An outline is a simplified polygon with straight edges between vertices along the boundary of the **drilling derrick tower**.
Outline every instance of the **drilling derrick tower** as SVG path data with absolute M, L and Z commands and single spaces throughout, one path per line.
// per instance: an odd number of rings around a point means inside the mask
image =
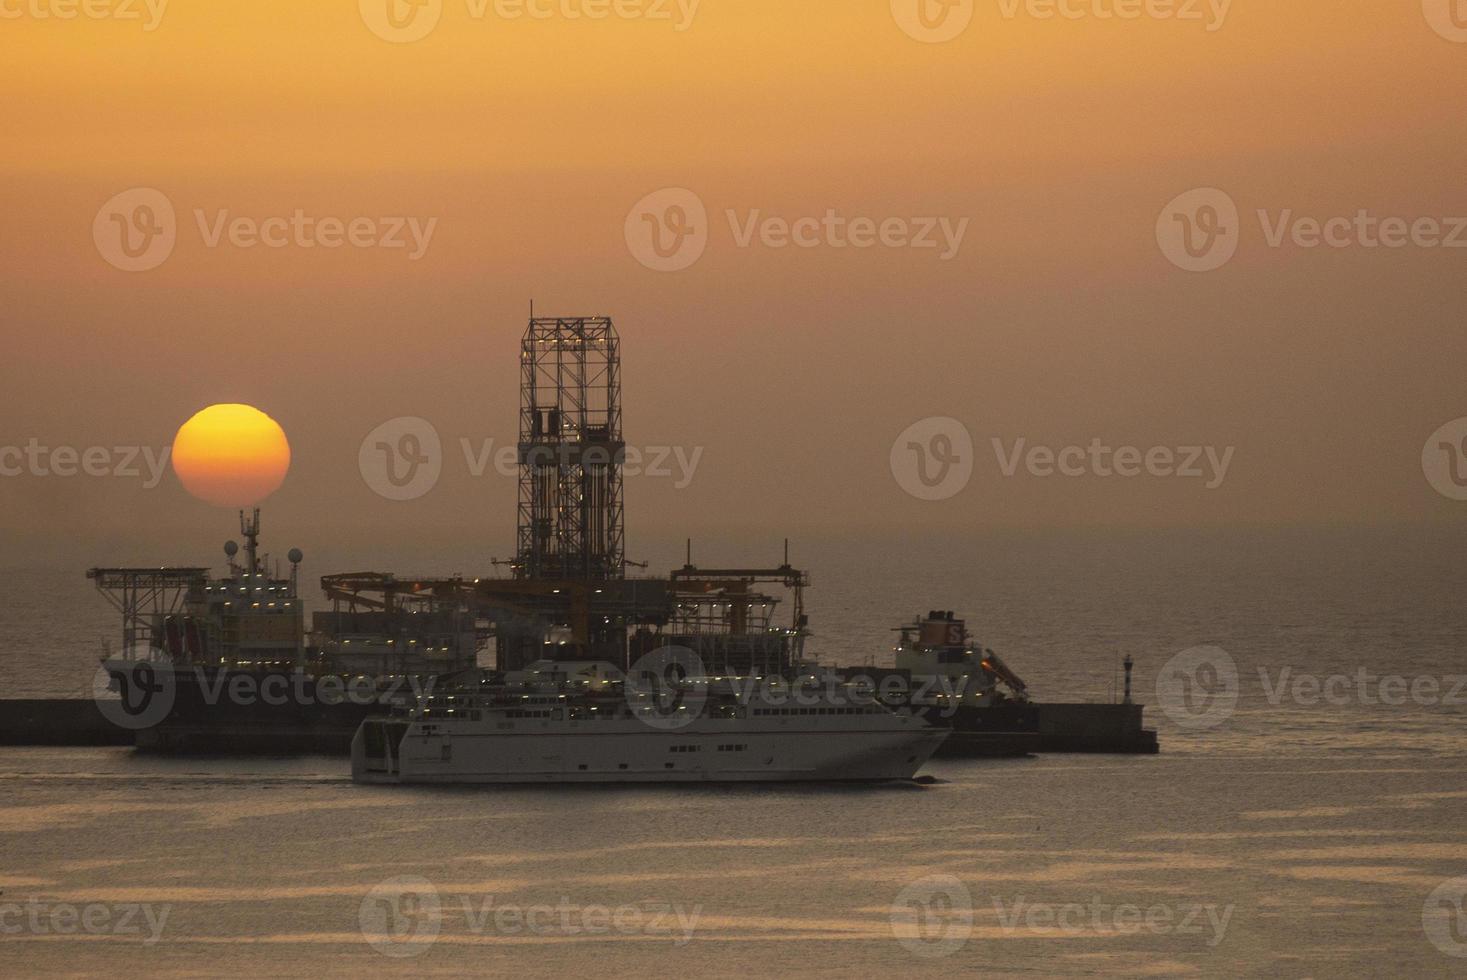
M 519 442 L 518 545 L 515 571 L 518 578 L 548 580 L 606 580 L 624 577 L 624 523 L 622 476 L 625 448 L 621 431 L 619 342 L 611 319 L 602 317 L 532 318 L 522 343 Z

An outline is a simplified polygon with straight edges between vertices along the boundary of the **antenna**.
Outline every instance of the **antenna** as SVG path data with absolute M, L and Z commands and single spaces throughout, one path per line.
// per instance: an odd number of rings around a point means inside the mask
M 259 569 L 257 563 L 257 540 L 260 528 L 260 508 L 254 507 L 251 518 L 247 519 L 242 508 L 239 513 L 241 532 L 246 540 L 247 572 L 252 575 L 258 573 Z

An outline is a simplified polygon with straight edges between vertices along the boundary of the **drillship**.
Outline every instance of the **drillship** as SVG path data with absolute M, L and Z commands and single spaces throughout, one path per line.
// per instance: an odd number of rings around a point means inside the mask
M 272 571 L 269 557 L 259 553 L 260 511 L 239 515 L 245 546 L 227 541 L 228 574 L 216 578 L 205 567 L 93 568 L 86 574 L 123 614 L 122 651 L 102 659 L 111 690 L 121 695 L 119 725 L 133 730 L 136 746 L 142 750 L 203 753 L 344 751 L 360 719 L 385 705 L 409 701 L 411 692 L 441 675 L 474 666 L 478 639 L 461 614 L 433 606 L 386 624 L 381 613 L 316 612 L 320 632 L 307 633 L 297 574 L 303 553 L 290 548 L 288 578 Z
M 873 701 L 862 702 L 839 691 L 794 691 L 781 680 L 756 685 L 765 678 L 686 678 L 682 683 L 647 691 L 618 677 L 610 665 L 543 662 L 523 673 L 559 679 L 536 684 L 511 679 L 492 690 L 424 699 L 404 717 L 370 718 L 363 722 L 352 743 L 353 780 L 366 783 L 561 783 L 831 781 L 910 780 L 951 731 L 927 722 L 920 713 L 897 712 Z M 567 685 L 565 677 L 593 678 Z

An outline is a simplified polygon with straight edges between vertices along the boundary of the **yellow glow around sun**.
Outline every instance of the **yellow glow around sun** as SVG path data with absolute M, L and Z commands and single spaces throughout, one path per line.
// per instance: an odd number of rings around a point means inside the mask
M 290 464 L 290 448 L 283 430 L 272 418 L 255 408 L 241 404 L 216 404 L 196 413 L 181 426 L 173 441 L 171 457 L 174 470 L 186 490 L 197 498 L 219 506 L 242 507 L 257 503 L 282 485 Z

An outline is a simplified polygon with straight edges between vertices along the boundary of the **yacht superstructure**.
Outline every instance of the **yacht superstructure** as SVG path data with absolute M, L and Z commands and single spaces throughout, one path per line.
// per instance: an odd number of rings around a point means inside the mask
M 352 745 L 353 779 L 369 783 L 459 783 L 869 781 L 910 779 L 937 749 L 950 730 L 930 723 L 919 713 L 896 711 L 842 689 L 814 690 L 792 686 L 781 680 L 750 677 L 692 678 L 675 685 L 649 690 L 599 674 L 593 684 L 532 689 L 509 685 L 487 692 L 466 692 L 427 699 L 405 715 L 365 719 Z

